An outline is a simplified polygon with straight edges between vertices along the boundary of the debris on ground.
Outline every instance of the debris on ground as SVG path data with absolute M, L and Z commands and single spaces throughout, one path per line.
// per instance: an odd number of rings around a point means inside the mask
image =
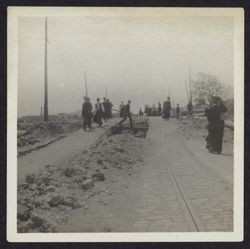
M 199 140 L 201 139 L 205 141 L 206 138 L 208 134 L 207 128 L 208 122 L 206 118 L 205 117 L 201 118 L 202 117 L 198 118 L 188 119 L 184 120 L 180 120 L 180 124 L 178 128 L 182 133 L 184 135 L 186 139 L 191 140 Z M 223 142 L 226 143 L 233 143 L 234 139 L 234 133 L 233 129 L 229 127 L 225 127 L 224 130 Z
M 52 116 L 48 122 L 44 122 L 41 117 L 35 116 L 29 116 L 18 119 L 18 134 L 17 138 L 18 154 L 20 156 L 24 155 L 33 151 L 34 150 L 40 149 L 47 146 L 52 143 L 64 137 L 68 134 L 80 129 L 82 127 L 82 123 L 81 116 L 79 115 L 61 114 L 57 114 L 59 115 Z
M 134 165 L 142 165 L 143 159 L 142 155 L 143 145 L 143 140 L 130 134 L 119 134 L 110 136 L 104 136 L 92 147 L 68 158 L 64 159 L 56 164 L 45 165 L 44 169 L 35 174 L 30 174 L 26 175 L 26 182 L 18 185 L 18 232 L 56 232 L 59 225 L 67 222 L 68 212 L 73 209 L 78 208 L 87 208 L 86 203 L 90 197 L 106 194 L 110 196 L 109 192 L 104 190 L 103 186 L 107 186 L 118 180 L 123 175 L 131 175 Z

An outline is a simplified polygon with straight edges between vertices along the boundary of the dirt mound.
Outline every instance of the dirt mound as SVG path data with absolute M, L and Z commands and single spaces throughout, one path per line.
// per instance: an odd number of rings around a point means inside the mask
M 29 128 L 23 135 L 25 136 L 30 135 L 40 137 L 54 136 L 60 134 L 64 131 L 61 125 L 55 122 L 42 122 L 37 124 L 32 127 Z
M 29 128 L 23 133 L 18 136 L 18 146 L 21 147 L 27 145 L 32 145 L 36 143 L 41 141 L 43 139 L 54 137 L 55 137 L 63 133 L 65 131 L 64 130 L 61 125 L 56 122 L 49 121 L 51 122 L 42 122 L 35 124 Z
M 43 170 L 36 174 L 30 174 L 26 176 L 26 183 L 22 184 L 18 186 L 18 232 L 56 232 L 59 225 L 67 222 L 68 212 L 73 209 L 78 208 L 86 208 L 86 204 L 89 198 L 103 193 L 103 184 L 112 184 L 112 182 L 122 176 L 130 174 L 129 171 L 136 162 L 143 162 L 142 154 L 143 144 L 141 139 L 129 134 L 121 134 L 107 137 L 107 135 L 100 139 L 99 143 L 71 157 L 67 158 L 55 165 L 46 165 Z

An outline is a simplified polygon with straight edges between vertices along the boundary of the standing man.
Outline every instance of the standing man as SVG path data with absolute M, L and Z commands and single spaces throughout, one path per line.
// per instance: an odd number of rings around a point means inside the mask
M 107 100 L 107 115 L 108 119 L 111 119 L 112 117 L 112 109 L 113 105 L 111 101 L 108 99 Z
M 100 128 L 102 125 L 102 121 L 103 113 L 102 104 L 100 102 L 100 98 L 97 98 L 97 103 L 95 105 L 95 109 L 94 122 L 96 122 L 99 126 Z
M 117 124 L 121 125 L 127 118 L 128 117 L 130 122 L 130 126 L 133 127 L 132 116 L 131 118 L 130 108 L 131 100 L 128 100 L 128 102 L 125 107 L 124 112 L 124 118 Z
M 206 139 L 207 143 L 207 146 L 206 146 L 210 153 L 216 154 L 214 153 L 220 154 L 222 151 L 223 134 L 224 130 L 224 120 L 221 119 L 221 115 L 227 111 L 227 109 L 223 103 L 222 102 L 221 98 L 216 96 L 212 96 L 210 104 L 210 108 L 205 110 L 205 116 L 207 116 L 208 121 L 208 125 L 207 127 L 208 131 L 208 135 Z
M 177 104 L 176 111 L 176 118 L 179 119 L 179 115 L 180 111 L 179 104 Z
M 87 125 L 90 130 L 91 128 L 92 112 L 92 104 L 90 103 L 90 99 L 88 97 L 84 97 L 84 103 L 82 105 L 82 111 L 83 125 L 83 129 L 86 130 L 86 127 Z
M 170 116 L 170 112 L 172 108 L 171 107 L 170 96 L 169 98 L 168 96 L 167 101 L 164 102 L 163 106 L 163 110 L 164 116 L 163 114 L 163 119 L 169 120 Z
M 158 106 L 158 115 L 161 116 L 162 109 L 161 104 L 159 101 Z
M 108 103 L 105 97 L 103 99 L 104 116 L 104 119 L 106 123 L 108 119 Z

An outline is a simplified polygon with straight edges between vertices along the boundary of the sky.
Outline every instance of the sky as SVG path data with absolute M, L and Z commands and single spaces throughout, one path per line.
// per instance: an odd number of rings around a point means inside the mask
M 97 97 L 105 97 L 105 91 L 117 110 L 121 101 L 131 100 L 131 111 L 136 112 L 146 104 L 156 104 L 165 100 L 170 92 L 172 101 L 184 107 L 187 103 L 187 95 L 185 87 L 185 80 L 189 81 L 189 67 L 191 71 L 192 80 L 196 78 L 199 72 L 215 74 L 224 85 L 233 86 L 233 19 L 229 16 L 194 16 L 190 15 L 176 16 L 165 14 L 158 15 L 157 12 L 135 15 L 126 10 L 125 14 L 105 12 L 101 15 L 80 15 L 73 17 L 48 17 L 48 92 L 49 114 L 53 114 L 80 110 L 85 90 L 84 71 L 86 71 L 88 91 L 91 102 L 95 103 Z M 39 115 L 44 101 L 44 49 L 45 17 L 19 17 L 18 22 L 18 116 L 31 115 Z

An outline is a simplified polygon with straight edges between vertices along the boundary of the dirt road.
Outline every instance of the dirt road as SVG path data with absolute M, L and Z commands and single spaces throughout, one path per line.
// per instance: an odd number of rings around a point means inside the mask
M 145 148 L 143 155 L 144 165 L 133 165 L 133 174 L 123 174 L 117 179 L 107 176 L 105 182 L 99 182 L 103 190 L 102 194 L 93 196 L 84 207 L 67 212 L 67 222 L 59 228 L 59 232 L 170 232 L 193 231 L 233 231 L 233 162 L 232 147 L 227 147 L 222 155 L 212 155 L 207 152 L 203 142 L 193 142 L 185 140 L 178 130 L 178 121 L 166 122 L 157 117 L 152 117 L 150 121 L 150 129 L 147 138 L 143 141 Z

